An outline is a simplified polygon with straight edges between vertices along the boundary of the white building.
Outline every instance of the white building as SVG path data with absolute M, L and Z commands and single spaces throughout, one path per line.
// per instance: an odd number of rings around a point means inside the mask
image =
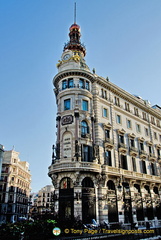
M 29 168 L 29 163 L 25 161 L 20 161 L 19 157 L 19 153 L 13 150 L 9 151 L 4 151 L 3 159 L 2 163 L 2 167 L 0 183 L 0 203 L 1 201 L 0 210 L 0 223 L 10 222 L 14 222 L 18 220 L 19 217 L 28 217 L 29 205 L 29 198 L 31 187 L 30 189 L 31 180 L 31 176 Z
M 37 210 L 39 214 L 40 214 L 44 213 L 49 212 L 51 211 L 52 203 L 52 199 L 54 191 L 54 189 L 53 185 L 48 185 L 44 187 L 40 190 L 39 190 L 37 198 Z
M 117 222 L 121 222 L 125 224 L 137 223 L 141 225 L 144 221 L 149 220 L 151 224 L 158 224 L 158 220 L 161 219 L 161 207 L 160 203 L 161 185 L 160 169 L 161 157 L 161 108 L 157 105 L 152 107 L 149 102 L 139 97 L 130 94 L 106 79 L 95 74 L 95 71 L 91 72 L 86 64 L 84 59 L 86 52 L 85 48 L 80 41 L 80 28 L 75 22 L 70 28 L 69 36 L 70 40 L 65 46 L 60 60 L 57 65 L 58 69 L 58 74 L 54 77 L 53 82 L 57 105 L 57 141 L 55 146 L 53 146 L 53 157 L 51 166 L 49 168 L 49 175 L 53 182 L 55 189 L 55 208 L 61 219 L 72 219 L 77 216 L 85 222 L 89 222 L 94 218 L 99 222 L 106 220 L 111 224 Z

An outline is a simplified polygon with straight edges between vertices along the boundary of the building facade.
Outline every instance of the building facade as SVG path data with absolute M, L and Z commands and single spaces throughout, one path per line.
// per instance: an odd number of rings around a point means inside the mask
M 0 144 L 0 178 L 1 176 L 2 166 L 2 162 L 4 150 L 4 146 Z
M 53 185 L 48 185 L 44 187 L 38 192 L 37 203 L 37 210 L 39 214 L 43 214 L 52 212 L 51 211 L 52 203 L 52 198 L 54 190 L 54 189 Z
M 0 223 L 13 222 L 17 221 L 20 217 L 28 217 L 29 205 L 29 198 L 31 187 L 30 189 L 31 179 L 31 175 L 29 170 L 29 166 L 28 162 L 22 161 L 20 161 L 19 157 L 19 153 L 13 150 L 9 151 L 4 151 L 3 159 L 2 164 L 2 169 L 0 183 L 0 201 L 1 205 L 0 210 Z
M 160 175 L 161 151 L 161 108 L 156 105 L 152 107 L 149 102 L 142 99 L 141 97 L 132 95 L 106 79 L 97 75 L 94 70 L 90 71 L 85 61 L 86 50 L 80 39 L 81 35 L 79 26 L 75 23 L 69 28 L 69 41 L 64 47 L 62 55 L 57 65 L 58 73 L 53 80 L 54 90 L 56 98 L 57 108 L 57 140 L 53 150 L 52 163 L 49 167 L 49 173 L 55 188 L 54 201 L 55 209 L 58 213 L 60 218 L 73 220 L 75 218 L 79 218 L 85 223 L 89 223 L 94 217 L 100 224 L 104 219 L 110 224 L 120 222 L 127 225 L 135 223 L 142 224 L 148 220 L 153 224 L 158 224 L 159 219 L 161 219 L 161 206 L 160 202 L 161 192 L 161 179 Z

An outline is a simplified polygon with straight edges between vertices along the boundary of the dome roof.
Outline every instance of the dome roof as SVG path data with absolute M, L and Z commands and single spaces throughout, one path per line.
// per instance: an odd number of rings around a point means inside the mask
M 74 24 L 73 23 L 69 29 L 71 31 L 74 29 L 76 29 L 80 31 L 80 26 L 75 23 Z

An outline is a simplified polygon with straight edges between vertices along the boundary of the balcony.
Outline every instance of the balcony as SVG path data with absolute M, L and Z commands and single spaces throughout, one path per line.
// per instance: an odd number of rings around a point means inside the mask
M 55 91 L 57 90 L 57 92 L 59 93 L 63 91 L 69 89 L 67 90 L 72 90 L 73 88 L 73 90 L 77 89 L 86 90 L 90 92 L 90 87 L 88 86 L 82 86 L 79 84 L 74 84 L 70 86 L 61 87 L 63 88 L 59 89 L 58 90 L 56 88 Z
M 105 138 L 104 145 L 105 149 L 106 148 L 112 149 L 114 147 L 114 143 L 113 139 L 107 138 Z
M 102 171 L 104 174 L 115 175 L 113 176 L 118 175 L 119 177 L 120 173 L 120 169 L 115 167 L 104 165 L 102 167 Z
M 63 172 L 65 171 L 67 172 L 70 171 L 68 172 L 75 171 L 73 172 L 78 171 L 84 171 L 97 172 L 101 172 L 101 168 L 100 164 L 98 164 L 94 162 L 64 162 L 60 161 L 62 162 L 56 162 L 53 166 L 52 164 L 49 168 L 49 175 L 59 172 Z
M 127 148 L 126 144 L 122 143 L 119 143 L 119 152 L 124 154 L 127 153 Z
M 151 153 L 149 153 L 149 160 L 154 161 L 156 160 L 156 158 L 155 154 Z
M 82 139 L 83 138 L 90 139 L 91 138 L 91 134 L 85 133 L 87 134 L 81 134 Z
M 139 153 L 141 159 L 145 159 L 147 157 L 147 153 L 143 150 L 140 150 Z
M 138 153 L 138 149 L 134 147 L 130 147 L 130 155 L 136 157 Z

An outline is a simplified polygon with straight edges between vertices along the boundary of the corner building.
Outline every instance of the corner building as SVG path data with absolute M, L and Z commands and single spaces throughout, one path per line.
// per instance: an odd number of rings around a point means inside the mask
M 110 82 L 108 78 L 106 79 L 97 75 L 94 70 L 91 72 L 86 64 L 85 59 L 86 50 L 80 39 L 80 28 L 75 22 L 70 28 L 69 36 L 70 40 L 65 46 L 61 58 L 57 64 L 58 74 L 53 78 L 54 89 L 57 105 L 57 140 L 53 150 L 52 163 L 49 167 L 49 176 L 51 177 L 55 190 L 54 199 L 55 209 L 61 219 L 73 220 L 75 218 L 80 218 L 84 223 L 88 223 L 95 218 L 100 224 L 104 219 L 111 225 L 118 222 L 128 225 L 136 223 L 140 226 L 145 226 L 145 221 L 149 220 L 151 226 L 158 225 L 161 218 L 161 206 L 160 202 L 161 188 L 160 166 L 161 160 L 161 108 L 157 105 L 152 107 L 149 102 L 144 100 L 140 97 L 132 95 Z

